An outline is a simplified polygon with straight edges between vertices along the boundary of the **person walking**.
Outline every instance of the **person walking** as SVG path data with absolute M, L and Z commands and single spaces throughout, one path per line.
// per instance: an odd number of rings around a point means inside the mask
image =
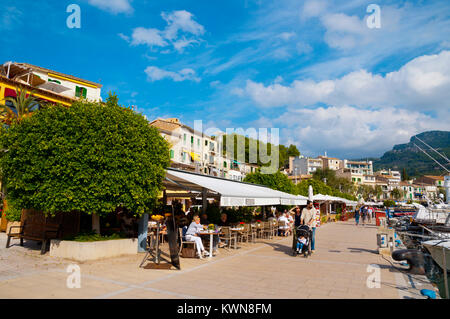
M 363 206 L 362 213 L 362 226 L 366 226 L 365 225 L 367 217 L 367 206 Z
M 297 206 L 296 206 L 289 211 L 295 211 L 294 219 L 293 236 L 293 244 L 292 248 L 295 249 L 296 249 L 297 241 L 297 237 L 296 233 L 297 227 L 301 225 L 301 211 L 299 207 Z
M 321 213 L 314 208 L 312 201 L 308 200 L 307 203 L 307 207 L 303 209 L 301 216 L 301 223 L 305 225 L 307 225 L 312 229 L 311 244 L 311 251 L 312 253 L 315 249 L 315 234 L 317 219 L 317 215 Z
M 355 221 L 357 227 L 359 224 L 360 214 L 361 208 L 357 209 L 355 209 Z
M 368 223 L 370 224 L 372 223 L 372 219 L 373 209 L 372 207 L 369 207 L 367 211 Z

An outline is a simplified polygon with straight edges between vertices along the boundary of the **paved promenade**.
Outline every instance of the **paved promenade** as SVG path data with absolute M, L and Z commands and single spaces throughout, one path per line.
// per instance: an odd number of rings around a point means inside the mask
M 255 244 L 243 244 L 239 250 L 220 249 L 220 254 L 211 260 L 181 259 L 182 270 L 148 269 L 137 268 L 144 255 L 127 256 L 93 262 L 79 263 L 81 271 L 81 288 L 67 288 L 67 268 L 72 262 L 65 260 L 39 255 L 39 247 L 31 241 L 27 242 L 25 247 L 20 247 L 17 240 L 13 240 L 14 246 L 5 250 L 6 234 L 0 233 L 0 298 L 216 298 L 390 298 L 414 298 L 423 299 L 419 292 L 423 288 L 432 288 L 424 276 L 408 276 L 394 269 L 389 262 L 376 253 L 376 227 L 372 225 L 364 227 L 357 227 L 351 221 L 326 224 L 316 230 L 316 252 L 309 258 L 291 256 L 292 237 L 284 238 L 278 237 L 272 240 L 260 240 Z M 373 272 L 367 272 L 369 264 L 379 266 L 380 278 L 380 288 L 371 288 L 367 287 L 367 279 Z

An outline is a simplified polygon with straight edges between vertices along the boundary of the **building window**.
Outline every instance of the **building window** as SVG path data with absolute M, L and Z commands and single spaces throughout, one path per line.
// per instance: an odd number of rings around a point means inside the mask
M 61 85 L 61 82 L 57 80 L 54 80 L 49 78 L 48 81 L 49 82 L 53 82 Z
M 358 178 L 358 182 L 361 182 L 361 178 Z
M 191 144 L 194 144 L 194 136 L 191 136 Z
M 184 151 L 182 154 L 182 159 L 184 163 L 186 159 L 186 154 Z
M 199 148 L 200 146 L 200 139 L 197 139 L 197 144 Z
M 76 86 L 76 92 L 75 96 L 77 97 L 81 97 L 86 98 L 87 93 L 87 89 L 83 87 Z
M 184 144 L 186 144 L 187 135 L 185 133 L 184 136 Z
M 205 146 L 208 146 L 208 140 L 205 140 Z
M 223 165 L 226 169 L 227 165 L 226 160 L 225 162 L 224 160 Z
M 173 159 L 174 157 L 174 150 L 170 150 L 170 158 Z

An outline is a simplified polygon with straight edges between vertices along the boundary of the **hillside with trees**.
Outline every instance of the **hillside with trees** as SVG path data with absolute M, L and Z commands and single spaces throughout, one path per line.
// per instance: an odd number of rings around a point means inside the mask
M 261 148 L 263 154 L 266 154 L 270 157 L 273 146 L 273 144 L 269 143 L 265 143 L 261 141 L 255 139 L 240 135 L 236 134 L 230 135 L 223 135 L 223 154 L 229 156 L 235 160 L 238 160 L 238 146 L 240 141 L 244 141 L 244 148 L 245 162 L 250 163 L 255 163 L 251 156 L 250 152 L 251 148 L 256 146 L 256 151 L 257 153 L 253 155 L 256 157 L 257 165 L 261 166 L 265 166 L 267 163 L 267 159 L 261 158 L 259 154 Z M 300 153 L 296 146 L 291 144 L 287 147 L 280 144 L 279 147 L 279 168 L 283 168 L 288 165 L 290 156 L 299 156 Z M 227 139 L 232 138 L 234 139 L 234 149 L 233 154 L 228 154 L 226 149 L 227 145 Z

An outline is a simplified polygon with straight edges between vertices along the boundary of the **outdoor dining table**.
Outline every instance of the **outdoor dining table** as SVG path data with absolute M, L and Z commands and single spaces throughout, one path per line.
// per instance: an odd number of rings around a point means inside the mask
M 209 235 L 210 237 L 210 242 L 209 257 L 207 258 L 211 259 L 213 256 L 213 236 L 216 235 L 220 235 L 221 233 L 217 231 L 206 230 L 198 233 L 200 235 Z

